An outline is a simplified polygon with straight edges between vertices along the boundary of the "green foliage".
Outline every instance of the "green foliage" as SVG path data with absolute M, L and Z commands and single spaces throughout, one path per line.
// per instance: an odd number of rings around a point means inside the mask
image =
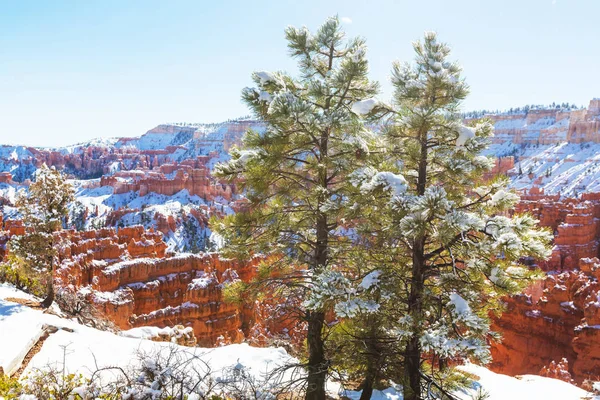
M 24 262 L 19 258 L 9 253 L 5 262 L 0 263 L 0 282 L 7 282 L 15 286 L 17 289 L 26 291 L 37 296 L 41 296 L 45 294 L 46 287 L 45 283 L 45 279 L 34 270 L 29 267 L 29 264 Z
M 0 397 L 9 400 L 15 400 L 27 396 L 34 396 L 38 400 L 83 400 L 82 393 L 92 395 L 95 391 L 89 379 L 85 378 L 80 374 L 64 374 L 53 368 L 48 367 L 44 369 L 35 369 L 27 376 L 19 380 L 15 377 L 11 378 L 5 375 L 0 375 Z
M 283 72 L 255 72 L 252 77 L 257 87 L 244 89 L 241 96 L 255 116 L 266 123 L 265 131 L 248 131 L 243 138 L 241 149 L 232 149 L 230 162 L 216 166 L 214 174 L 222 179 L 240 182 L 249 202 L 248 210 L 212 222 L 210 227 L 225 240 L 225 255 L 248 258 L 258 254 L 265 256 L 257 281 L 250 287 L 259 291 L 275 293 L 285 300 L 286 306 L 295 308 L 289 315 L 297 315 L 308 323 L 308 370 L 319 371 L 308 375 L 317 397 L 324 396 L 324 379 L 328 364 L 324 342 L 326 337 L 324 315 L 333 305 L 332 301 L 314 302 L 310 308 L 305 307 L 304 301 L 320 290 L 316 288 L 331 271 L 346 262 L 346 254 L 353 250 L 344 226 L 361 217 L 348 200 L 355 189 L 349 179 L 351 173 L 364 164 L 369 145 L 377 140 L 353 109 L 355 103 L 367 100 L 374 106 L 376 101 L 369 99 L 378 93 L 378 84 L 369 80 L 365 41 L 361 38 L 347 39 L 336 16 L 327 20 L 314 34 L 305 29 L 287 28 L 285 33 L 291 55 L 299 62 L 300 76 L 295 77 Z
M 435 33 L 426 33 L 424 40 L 414 43 L 415 63 L 394 64 L 392 74 L 394 89 L 393 104 L 380 113 L 384 120 L 380 150 L 369 158 L 370 165 L 355 173 L 355 183 L 363 190 L 355 200 L 362 212 L 368 215 L 357 231 L 372 243 L 372 257 L 380 261 L 382 276 L 387 282 L 397 282 L 383 294 L 394 298 L 396 315 L 401 317 L 388 328 L 396 330 L 398 342 L 404 343 L 405 397 L 410 400 L 419 397 L 421 374 L 426 373 L 443 389 L 454 381 L 454 373 L 447 360 L 471 358 L 483 362 L 489 361 L 488 340 L 494 336 L 489 329 L 489 311 L 497 307 L 502 295 L 517 293 L 536 276 L 519 263 L 523 257 L 542 259 L 549 255 L 550 232 L 537 229 L 537 221 L 527 215 L 507 216 L 519 197 L 507 189 L 508 179 L 503 177 L 487 182 L 481 178 L 492 166 L 491 160 L 479 154 L 489 145 L 492 128 L 488 121 L 482 120 L 468 127 L 462 124 L 460 106 L 469 89 L 460 75 L 460 66 L 447 60 L 450 50 L 446 44 L 438 42 Z M 429 373 L 421 366 L 423 357 L 437 359 Z
M 247 286 L 246 282 L 240 281 L 235 281 L 224 286 L 223 291 L 223 298 L 225 302 L 235 304 L 242 304 L 246 302 L 248 293 Z
M 36 173 L 36 181 L 30 185 L 28 192 L 21 190 L 18 194 L 16 205 L 25 227 L 25 235 L 14 235 L 7 245 L 11 256 L 8 261 L 12 270 L 18 269 L 18 273 L 10 273 L 16 282 L 23 280 L 30 280 L 26 287 L 36 294 L 40 294 L 37 286 L 33 284 L 44 280 L 48 288 L 48 296 L 44 304 L 48 307 L 53 299 L 54 293 L 52 279 L 55 260 L 58 254 L 58 245 L 57 238 L 53 233 L 60 229 L 67 217 L 69 204 L 74 198 L 74 190 L 62 174 L 53 167 L 49 169 L 44 163 Z
M 206 243 L 207 239 L 205 230 L 201 228 L 199 223 L 191 213 L 185 213 L 185 209 L 180 209 L 180 216 L 183 222 L 182 226 L 183 234 L 186 244 L 183 250 L 187 252 L 198 253 L 206 250 Z
M 77 231 L 81 231 L 85 230 L 85 222 L 86 208 L 84 204 L 79 201 L 75 201 L 69 215 L 70 226 L 74 227 Z
M 22 388 L 22 393 L 35 396 L 39 400 L 82 400 L 88 396 L 82 397 L 80 389 L 91 396 L 95 391 L 89 379 L 85 378 L 80 374 L 64 374 L 50 368 L 42 370 L 34 370 L 32 374 L 24 378 L 24 382 Z
M 36 173 L 36 179 L 29 187 L 28 192 L 21 190 L 18 194 L 16 205 L 26 227 L 36 232 L 51 233 L 60 229 L 69 211 L 68 206 L 74 199 L 74 191 L 72 186 L 67 182 L 65 177 L 57 170 L 53 167 L 49 169 L 44 163 Z
M 528 215 L 510 215 L 519 197 L 507 189 L 507 177 L 484 181 L 494 162 L 480 154 L 489 144 L 493 126 L 485 119 L 464 127 L 460 108 L 469 91 L 458 64 L 449 60 L 450 48 L 430 32 L 414 45 L 414 63 L 394 63 L 392 70 L 393 100 L 389 105 L 371 99 L 378 91 L 378 85 L 369 81 L 364 39 L 346 40 L 336 18 L 329 20 L 314 34 L 305 29 L 286 29 L 289 51 L 300 63 L 299 79 L 282 72 L 259 72 L 252 74 L 257 87 L 244 89 L 242 97 L 255 115 L 266 123 L 265 131 L 247 131 L 241 149 L 232 149 L 230 162 L 216 166 L 215 172 L 220 178 L 241 183 L 249 202 L 247 210 L 212 222 L 212 228 L 225 240 L 224 254 L 247 258 L 260 254 L 266 257 L 255 282 L 247 287 L 272 289 L 278 281 L 277 293 L 300 310 L 309 324 L 308 360 L 315 359 L 320 339 L 329 339 L 318 351 L 330 350 L 318 361 L 364 377 L 371 383 L 380 379 L 404 380 L 407 400 L 420 398 L 422 374 L 428 374 L 441 392 L 465 384 L 449 364 L 449 360 L 471 359 L 489 361 L 488 340 L 495 338 L 489 327 L 489 311 L 499 306 L 501 296 L 521 291 L 537 274 L 519 264 L 523 258 L 543 259 L 549 255 L 550 232 L 537 229 L 537 221 Z M 323 328 L 317 341 L 313 328 L 323 325 L 325 312 L 340 318 Z M 429 373 L 422 368 L 424 358 L 435 359 Z
M 22 387 L 18 379 L 9 377 L 3 374 L 0 374 L 0 398 L 3 398 L 7 400 L 14 400 L 18 399 L 21 393 Z

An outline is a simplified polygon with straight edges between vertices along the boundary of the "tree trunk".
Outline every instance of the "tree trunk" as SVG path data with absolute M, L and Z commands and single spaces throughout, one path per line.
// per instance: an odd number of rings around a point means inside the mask
M 324 346 L 322 331 L 324 323 L 324 312 L 309 312 L 308 319 L 307 343 L 309 356 L 307 370 L 308 368 L 307 387 L 305 400 L 326 400 L 325 389 L 325 383 L 327 375 L 328 365 L 325 357 Z
M 420 355 L 419 337 L 413 335 L 406 347 L 405 356 L 405 382 L 403 386 L 403 395 L 405 400 L 421 400 L 421 388 L 420 365 L 421 353 Z
M 412 252 L 412 272 L 411 277 L 410 292 L 408 300 L 408 312 L 412 319 L 412 335 L 407 344 L 405 351 L 405 365 L 404 400 L 421 400 L 421 373 L 420 369 L 421 357 L 420 337 L 423 312 L 424 275 L 426 266 L 425 250 L 426 236 L 421 236 L 414 240 Z M 421 152 L 418 168 L 417 193 L 419 196 L 423 196 L 426 190 L 428 157 L 427 148 L 427 129 L 422 128 L 419 137 Z
M 41 302 L 41 306 L 44 308 L 49 308 L 52 304 L 54 302 L 55 296 L 53 277 L 53 274 L 51 274 L 48 280 L 48 285 L 46 298 Z
M 307 335 L 307 341 L 309 357 L 308 362 L 308 371 L 306 400 L 325 400 L 325 386 L 328 369 L 328 361 L 326 360 L 323 333 L 325 317 L 324 311 L 309 311 L 307 314 L 308 330 Z M 317 243 L 312 268 L 317 273 L 321 271 L 327 264 L 328 258 L 328 236 L 327 219 L 326 215 L 320 215 L 317 221 L 316 229 Z M 326 187 L 326 181 L 322 182 Z
M 421 400 L 421 385 L 420 364 L 421 360 L 420 333 L 420 328 L 422 313 L 422 300 L 424 284 L 423 278 L 424 260 L 424 240 L 418 240 L 415 244 L 413 254 L 413 263 L 411 283 L 411 290 L 408 303 L 409 313 L 413 321 L 412 335 L 407 344 L 405 351 L 405 373 L 404 396 L 405 400 Z
M 50 271 L 47 284 L 47 291 L 46 298 L 41 302 L 41 306 L 44 308 L 49 308 L 52 304 L 53 303 L 55 298 L 54 283 L 54 269 L 53 264 L 50 269 Z
M 367 371 L 365 375 L 365 379 L 362 385 L 362 390 L 360 400 L 367 400 L 371 399 L 374 387 L 376 376 L 377 371 L 375 371 L 375 368 L 372 362 L 368 362 Z
M 361 395 L 359 400 L 370 400 L 373 392 L 374 378 L 371 376 L 366 376 L 363 385 Z

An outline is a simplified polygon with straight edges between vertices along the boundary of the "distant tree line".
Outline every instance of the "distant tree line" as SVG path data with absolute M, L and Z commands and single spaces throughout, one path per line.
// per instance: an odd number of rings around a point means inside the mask
M 584 106 L 578 106 L 567 102 L 559 103 L 552 102 L 550 105 L 526 105 L 521 107 L 511 108 L 503 110 L 495 109 L 497 110 L 488 110 L 486 109 L 466 112 L 462 114 L 464 118 L 480 118 L 486 115 L 493 115 L 504 114 L 513 115 L 522 114 L 527 115 L 532 110 L 549 110 L 553 109 L 563 111 L 575 110 L 584 108 Z

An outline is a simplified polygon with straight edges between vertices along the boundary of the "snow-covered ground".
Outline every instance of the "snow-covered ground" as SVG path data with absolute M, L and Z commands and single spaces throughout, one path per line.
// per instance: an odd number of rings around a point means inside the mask
M 233 370 L 242 368 L 257 380 L 263 379 L 265 373 L 279 366 L 296 361 L 281 348 L 255 348 L 242 343 L 212 349 L 184 347 L 170 343 L 150 341 L 142 338 L 151 336 L 153 328 L 130 330 L 119 335 L 90 328 L 64 318 L 8 301 L 6 297 L 31 298 L 30 296 L 5 284 L 0 284 L 0 366 L 6 371 L 14 371 L 29 348 L 37 340 L 44 325 L 54 326 L 60 329 L 45 340 L 41 349 L 29 362 L 24 374 L 36 368 L 51 366 L 62 368 L 64 356 L 66 371 L 80 373 L 88 377 L 97 367 L 114 366 L 126 367 L 137 360 L 139 353 L 151 354 L 173 348 L 187 355 L 203 368 L 210 368 L 213 379 L 221 379 Z M 558 380 L 529 375 L 524 376 L 519 379 L 494 373 L 480 366 L 467 365 L 461 368 L 479 378 L 472 388 L 456 394 L 460 399 L 467 400 L 479 392 L 488 393 L 488 400 L 558 400 L 595 399 L 592 395 L 572 385 Z M 375 392 L 372 399 L 379 400 L 402 400 L 401 388 L 397 387 Z M 338 384 L 330 383 L 328 389 L 334 394 L 340 392 L 351 399 L 358 399 L 361 392 L 351 391 L 341 392 Z
M 535 185 L 543 188 L 546 194 L 560 194 L 566 197 L 575 196 L 583 192 L 600 192 L 600 144 L 594 143 L 570 144 L 566 142 L 552 145 L 517 145 L 511 142 L 506 142 L 502 144 L 493 144 L 485 153 L 486 155 L 501 156 L 515 156 L 515 167 L 511 172 L 515 174 L 512 179 L 511 186 L 516 189 L 527 189 Z
M 6 372 L 14 372 L 31 346 L 39 337 L 43 327 L 47 325 L 60 328 L 45 340 L 41 349 L 29 362 L 22 376 L 37 368 L 42 369 L 50 366 L 62 369 L 64 356 L 66 373 L 82 373 L 88 378 L 97 367 L 119 366 L 125 368 L 137 362 L 140 354 L 155 354 L 173 349 L 189 359 L 191 364 L 206 371 L 211 370 L 211 376 L 216 380 L 222 378 L 232 370 L 243 368 L 245 372 L 259 380 L 268 372 L 282 365 L 297 362 L 281 348 L 258 348 L 243 344 L 236 344 L 212 349 L 186 347 L 166 342 L 156 342 L 144 339 L 145 330 L 133 330 L 120 335 L 98 330 L 81 325 L 76 322 L 8 301 L 6 297 L 28 298 L 32 297 L 6 284 L 0 284 L 0 366 Z
M 85 181 L 71 181 L 75 188 L 77 201 L 90 210 L 98 210 L 97 214 L 90 215 L 86 222 L 85 229 L 91 229 L 95 226 L 103 226 L 107 216 L 111 211 L 121 209 L 132 210 L 117 221 L 118 225 L 127 226 L 142 225 L 146 228 L 157 228 L 157 223 L 153 216 L 162 214 L 165 218 L 172 217 L 177 221 L 184 217 L 189 220 L 187 229 L 183 224 L 177 224 L 177 229 L 168 233 L 164 238 L 170 251 L 190 251 L 192 245 L 191 240 L 199 241 L 199 237 L 210 237 L 211 232 L 207 227 L 203 228 L 191 213 L 192 208 L 198 209 L 202 206 L 214 206 L 217 210 L 226 214 L 233 213 L 228 201 L 222 198 L 218 198 L 213 201 L 209 202 L 197 195 L 191 195 L 185 189 L 171 196 L 163 195 L 151 192 L 141 197 L 138 192 L 131 192 L 119 194 L 113 194 L 113 188 L 108 186 L 97 188 L 86 188 Z M 189 225 L 192 224 L 197 235 L 190 238 Z M 212 217 L 205 211 L 201 211 L 209 218 Z M 0 196 L 3 189 L 0 185 Z

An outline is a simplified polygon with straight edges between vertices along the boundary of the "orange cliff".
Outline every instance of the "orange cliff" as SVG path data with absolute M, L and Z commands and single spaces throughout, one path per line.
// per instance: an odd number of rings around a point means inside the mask
M 265 337 L 270 335 L 269 328 L 273 329 L 277 324 L 255 321 L 265 307 L 256 308 L 223 302 L 223 283 L 238 280 L 248 281 L 254 276 L 259 259 L 255 259 L 247 263 L 221 258 L 215 253 L 173 255 L 166 253 L 166 246 L 160 232 L 147 231 L 139 226 L 118 229 L 106 228 L 94 231 L 82 231 L 64 230 L 56 233 L 60 251 L 60 265 L 55 272 L 55 281 L 58 286 L 81 292 L 122 329 L 149 325 L 162 327 L 180 325 L 191 327 L 201 346 L 213 346 L 219 343 L 243 341 L 251 333 Z M 4 227 L 12 230 L 0 231 L 0 239 L 7 239 L 13 234 L 21 234 L 20 224 L 4 220 Z M 258 342 L 265 343 L 259 337 Z
M 516 206 L 515 213 L 528 212 L 540 220 L 540 225 L 552 230 L 554 234 L 554 244 L 549 261 L 537 263 L 549 273 L 545 279 L 529 288 L 524 294 L 505 299 L 507 308 L 503 315 L 493 317 L 493 329 L 503 334 L 503 341 L 492 345 L 492 370 L 512 375 L 530 373 L 556 377 L 568 381 L 573 378 L 580 385 L 587 379 L 600 380 L 600 306 L 600 263 L 597 258 L 600 250 L 600 193 L 585 193 L 579 198 L 560 199 L 560 195 L 548 196 L 540 189 L 534 188 L 522 194 L 520 203 Z
M 138 192 L 141 197 L 151 192 L 164 195 L 171 196 L 183 190 L 187 190 L 190 195 L 197 195 L 209 202 L 220 196 L 229 201 L 232 197 L 236 190 L 235 184 L 229 184 L 221 183 L 211 176 L 209 169 L 205 165 L 205 158 L 199 157 L 195 160 L 187 160 L 179 164 L 164 164 L 156 171 L 121 171 L 109 176 L 102 176 L 100 180 L 100 186 L 111 186 L 116 194 L 125 193 L 132 191 Z
M 165 254 L 166 246 L 160 233 L 144 231 L 142 227 L 121 228 L 117 232 L 113 229 L 85 232 L 66 231 L 62 233 L 69 244 L 65 246 L 56 278 L 61 286 L 71 286 L 76 289 L 82 288 L 107 316 L 123 329 L 148 325 L 161 327 L 179 325 L 192 327 L 200 345 L 213 347 L 221 337 L 233 342 L 240 342 L 245 336 L 242 327 L 251 323 L 252 314 L 237 305 L 223 302 L 222 284 L 227 281 L 252 279 L 255 267 L 254 263 L 244 264 L 231 260 L 224 260 L 214 253 L 197 255 L 193 254 L 173 255 Z
M 5 184 L 14 184 L 14 183 L 12 179 L 12 174 L 8 172 L 0 172 L 0 184 L 4 183 Z
M 573 110 L 551 109 L 531 109 L 525 112 L 484 115 L 494 123 L 494 135 L 492 142 L 498 144 L 509 141 L 515 144 L 540 144 L 544 145 L 562 143 L 560 142 L 578 143 L 591 142 L 600 143 L 600 99 L 592 99 L 589 104 L 587 109 Z M 466 119 L 471 121 L 473 118 Z
M 187 147 L 180 145 L 166 145 L 162 148 L 154 149 L 139 149 L 128 144 L 141 140 L 141 138 L 121 138 L 116 143 L 99 145 L 94 144 L 75 146 L 68 151 L 60 151 L 41 148 L 27 147 L 22 149 L 23 154 L 16 158 L 11 153 L 10 157 L 0 158 L 0 162 L 10 166 L 31 166 L 38 168 L 43 164 L 55 167 L 81 179 L 97 178 L 115 171 L 148 170 L 158 168 L 163 164 L 170 163 L 179 158 L 182 152 L 189 151 Z M 153 136 L 165 134 L 170 134 L 174 137 L 178 136 L 191 138 L 196 128 L 179 126 L 161 125 L 147 132 L 142 138 L 147 135 Z M 219 156 L 219 152 L 211 151 L 205 156 L 199 156 L 199 159 L 203 159 L 205 165 L 211 159 Z M 196 142 L 195 146 L 202 150 L 202 144 Z M 0 176 L 0 183 L 4 177 Z
M 535 187 L 531 190 L 521 195 L 521 200 L 514 210 L 518 213 L 530 213 L 540 221 L 540 226 L 549 228 L 554 234 L 554 244 L 551 258 L 547 261 L 538 263 L 545 271 L 560 271 L 576 269 L 581 258 L 596 257 L 600 255 L 600 193 L 583 193 L 580 198 L 560 199 L 560 195 L 548 196 Z
M 560 378 L 568 381 L 572 378 L 581 385 L 586 380 L 600 380 L 600 285 L 597 281 L 600 277 L 600 261 L 596 258 L 580 260 L 580 271 L 569 271 L 554 275 L 548 275 L 531 290 L 531 294 L 525 294 L 506 299 L 507 309 L 501 317 L 494 317 L 492 328 L 503 335 L 502 343 L 492 343 L 492 353 L 493 361 L 490 367 L 494 371 L 511 375 L 542 373 L 546 375 L 556 375 Z
M 589 142 L 600 143 L 600 99 L 592 99 L 587 109 L 579 110 L 573 112 L 570 121 L 567 136 L 567 140 L 571 143 L 578 143 Z

